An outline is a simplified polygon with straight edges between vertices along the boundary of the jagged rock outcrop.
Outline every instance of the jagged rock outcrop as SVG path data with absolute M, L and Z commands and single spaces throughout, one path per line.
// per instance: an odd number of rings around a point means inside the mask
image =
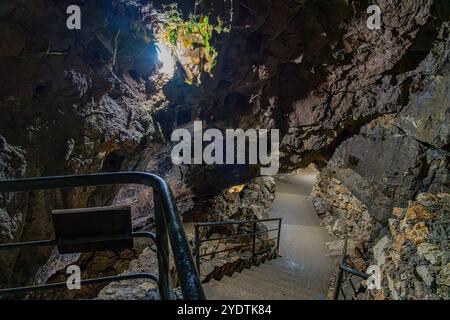
M 378 235 L 382 227 L 380 223 L 376 221 L 372 214 L 362 202 L 350 192 L 341 181 L 333 177 L 328 176 L 324 171 L 318 174 L 311 198 L 312 202 L 317 212 L 322 219 L 321 225 L 325 227 L 329 233 L 339 239 L 328 243 L 327 244 L 330 254 L 336 256 L 341 256 L 343 249 L 345 236 L 349 238 L 347 248 L 347 252 L 351 259 L 349 262 L 354 269 L 361 270 L 366 270 L 368 266 L 366 261 L 368 257 L 367 252 L 374 240 Z
M 276 184 L 274 177 L 259 177 L 246 184 L 234 186 L 214 197 L 202 201 L 198 201 L 189 214 L 195 221 L 218 221 L 267 219 L 269 210 L 274 200 Z M 245 236 L 224 240 L 216 240 L 203 243 L 200 249 L 200 255 L 204 255 L 201 270 L 203 277 L 207 279 L 232 273 L 247 263 L 251 261 L 252 241 L 252 236 Z M 253 232 L 252 224 L 246 225 L 233 225 L 199 229 L 201 239 L 210 239 L 249 234 Z M 257 235 L 256 252 L 270 251 L 275 242 L 269 239 L 269 234 L 263 232 L 268 229 L 264 224 L 258 224 L 256 232 L 261 233 Z M 194 233 L 188 232 L 189 239 L 194 244 Z M 273 255 L 273 252 L 269 252 L 267 256 Z M 266 257 L 261 255 L 260 260 Z
M 320 177 L 313 193 L 315 208 L 324 213 L 323 223 L 330 233 L 342 239 L 328 243 L 331 255 L 341 256 L 344 242 L 344 235 L 349 237 L 347 251 L 347 264 L 356 270 L 365 271 L 370 265 L 377 265 L 381 271 L 381 290 L 367 290 L 367 283 L 356 277 L 352 277 L 354 288 L 344 279 L 343 288 L 347 298 L 362 299 L 393 299 L 397 300 L 412 299 L 449 299 L 448 263 L 450 252 L 448 248 L 449 212 L 449 194 L 445 193 L 432 194 L 428 193 L 420 193 L 415 201 L 411 201 L 404 207 L 394 207 L 387 226 L 383 227 L 369 214 L 367 208 L 340 183 L 336 178 Z
M 427 193 L 418 194 L 417 201 L 411 202 L 406 208 L 394 208 L 392 217 L 389 221 L 389 232 L 377 242 L 372 258 L 370 262 L 379 266 L 382 273 L 382 288 L 378 291 L 368 292 L 365 298 L 374 299 L 419 299 L 423 300 L 438 299 L 450 299 L 450 255 L 448 239 L 448 233 L 450 225 L 450 195 L 442 193 L 436 195 Z
M 404 206 L 420 192 L 424 191 L 437 192 L 447 191 L 449 187 L 448 164 L 449 160 L 448 141 L 450 133 L 447 119 L 450 113 L 450 106 L 448 102 L 450 72 L 448 60 L 450 49 L 444 37 L 440 39 L 417 68 L 400 76 L 410 79 L 410 96 L 398 115 L 387 115 L 373 121 L 361 129 L 358 134 L 349 138 L 337 148 L 326 169 L 338 178 L 362 201 L 367 205 L 378 220 L 386 222 L 394 206 Z M 448 32 L 449 24 L 445 23 L 440 32 Z
M 331 159 L 326 169 L 341 181 L 367 206 L 378 221 L 385 222 L 390 215 L 393 207 L 405 205 L 409 199 L 414 198 L 420 191 L 427 190 L 436 192 L 448 190 L 448 169 L 449 153 L 443 150 L 429 148 L 411 137 L 403 133 L 401 129 L 393 125 L 394 117 L 385 117 L 374 121 L 362 129 L 359 134 L 350 138 L 340 145 Z
M 372 256 L 387 249 L 397 260 L 384 266 L 384 259 L 380 264 L 385 270 L 384 277 L 389 276 L 389 284 L 384 282 L 385 288 L 370 298 L 419 299 L 446 298 L 436 286 L 430 286 L 431 276 L 428 267 L 416 264 L 420 261 L 420 250 L 413 250 L 408 241 L 396 245 L 396 254 L 388 250 L 394 246 L 385 234 L 387 225 L 395 224 L 396 207 L 406 207 L 422 192 L 432 193 L 431 198 L 449 190 L 449 152 L 448 148 L 449 128 L 447 119 L 450 111 L 448 102 L 449 84 L 449 21 L 439 21 L 439 15 L 436 15 L 432 41 L 425 41 L 423 33 L 430 35 L 432 28 L 428 26 L 418 34 L 417 41 L 389 73 L 396 80 L 389 83 L 389 91 L 402 82 L 400 100 L 395 101 L 397 112 L 377 117 L 354 133 L 338 146 L 322 171 L 316 187 L 313 201 L 319 212 L 325 213 L 324 223 L 332 233 L 342 238 L 343 232 L 349 236 L 349 264 L 355 268 L 363 271 L 370 265 L 379 262 Z M 428 222 L 417 223 L 404 231 L 412 242 L 422 241 L 428 234 Z M 340 256 L 343 240 L 331 244 L 332 253 Z M 374 218 L 385 227 L 371 228 L 376 224 L 368 223 L 361 211 L 367 213 L 370 220 Z M 436 210 L 433 220 L 445 220 L 447 214 L 445 210 Z M 427 288 L 416 282 L 417 273 L 423 274 L 421 279 L 429 284 Z M 377 90 L 378 94 L 390 99 L 392 95 L 385 90 Z M 353 233 L 355 222 L 361 231 L 365 229 L 371 232 Z M 448 12 L 436 2 L 433 9 Z M 441 252 L 448 252 L 448 248 L 443 247 Z M 439 242 L 445 244 L 441 234 Z M 349 226 L 347 233 L 341 231 Z M 361 233 L 365 239 L 361 242 Z M 416 270 L 411 273 L 408 268 Z M 397 258 L 401 255 L 401 263 Z M 402 273 L 402 281 L 398 278 Z
M 136 279 L 138 280 L 130 280 L 112 283 L 103 288 L 99 293 L 97 298 L 101 300 L 155 300 L 159 299 L 159 293 L 157 289 L 157 285 L 153 281 Z M 158 271 L 156 254 L 147 247 L 140 256 L 136 260 L 132 261 L 128 269 L 123 273 L 153 272 L 154 273 Z
M 203 200 L 197 200 L 194 206 L 188 214 L 196 221 L 215 221 L 238 220 L 244 220 L 263 219 L 267 218 L 267 212 L 275 198 L 275 179 L 272 177 L 259 177 L 252 180 L 245 184 L 233 186 L 223 191 L 219 194 L 213 197 L 209 197 Z

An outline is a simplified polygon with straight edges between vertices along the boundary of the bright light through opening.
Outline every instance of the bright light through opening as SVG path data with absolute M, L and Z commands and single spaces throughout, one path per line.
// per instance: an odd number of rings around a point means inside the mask
M 158 58 L 162 65 L 159 71 L 164 74 L 171 78 L 173 77 L 175 70 L 175 61 L 172 55 L 171 50 L 169 47 L 160 43 L 157 43 Z

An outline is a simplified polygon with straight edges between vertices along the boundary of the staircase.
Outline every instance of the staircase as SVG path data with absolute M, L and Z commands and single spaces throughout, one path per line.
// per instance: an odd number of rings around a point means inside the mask
M 301 175 L 290 175 L 278 180 L 275 200 L 269 213 L 269 220 L 278 217 L 282 218 L 283 224 L 278 226 L 278 230 L 282 230 L 282 236 L 278 238 L 277 244 L 283 257 L 267 261 L 263 263 L 222 278 L 218 281 L 214 280 L 203 284 L 207 300 L 306 300 L 322 300 L 328 298 L 329 285 L 334 275 L 336 259 L 328 256 L 328 252 L 325 243 L 332 240 L 320 225 L 320 221 L 308 197 L 311 192 L 315 179 L 310 173 Z
M 280 238 L 282 218 L 273 218 L 257 220 L 196 223 L 195 230 L 195 262 L 169 186 L 165 181 L 156 175 L 144 172 L 117 172 L 85 175 L 29 178 L 8 180 L 0 180 L 0 192 L 12 192 L 119 184 L 139 184 L 153 188 L 153 196 L 155 211 L 155 232 L 133 232 L 131 222 L 131 211 L 129 207 L 86 208 L 75 210 L 63 210 L 52 214 L 56 238 L 15 243 L 0 243 L 0 251 L 15 250 L 28 247 L 39 247 L 56 246 L 60 253 L 72 253 L 98 251 L 109 249 L 133 249 L 133 238 L 147 238 L 156 243 L 158 274 L 142 272 L 86 279 L 80 279 L 81 286 L 125 280 L 146 279 L 157 284 L 160 298 L 172 300 L 176 298 L 170 277 L 169 260 L 169 242 L 172 249 L 173 258 L 181 288 L 183 300 L 201 300 L 206 298 L 213 300 L 269 300 L 326 299 L 330 277 L 334 264 L 331 258 L 326 257 L 325 240 L 325 231 L 320 228 L 318 219 L 311 204 L 300 190 L 298 181 L 287 181 L 285 186 L 277 187 L 277 196 L 269 215 L 283 217 L 283 237 Z M 201 271 L 201 258 L 212 254 L 201 253 L 200 246 L 205 242 L 232 239 L 236 240 L 240 237 L 251 237 L 251 244 L 244 244 L 240 249 L 246 248 L 252 252 L 252 262 L 258 263 L 257 256 L 267 253 L 267 242 L 275 246 L 277 253 L 281 242 L 283 257 L 268 261 L 234 273 L 231 277 L 225 276 L 220 281 L 212 280 L 202 286 L 199 271 Z M 22 294 L 35 291 L 67 288 L 67 283 L 65 281 L 33 286 L 10 288 L 0 288 L 0 295 Z M 239 233 L 224 237 L 202 238 L 199 228 L 232 227 L 246 225 Z M 260 224 L 275 222 L 275 226 L 262 228 Z M 214 252 L 216 254 L 237 249 L 234 247 Z M 116 223 L 111 224 L 111 213 L 116 214 Z M 97 216 L 96 221 L 101 223 L 92 224 L 93 215 Z
M 219 281 L 213 280 L 203 285 L 206 295 L 209 300 L 297 300 L 326 299 L 328 284 L 328 279 L 322 279 L 318 276 L 319 272 L 313 268 L 304 267 L 303 272 L 295 272 L 290 268 L 286 266 L 287 262 L 285 258 L 280 258 L 268 261 L 258 266 L 253 266 L 249 269 L 244 269 L 240 272 L 235 272 L 231 277 L 225 276 Z

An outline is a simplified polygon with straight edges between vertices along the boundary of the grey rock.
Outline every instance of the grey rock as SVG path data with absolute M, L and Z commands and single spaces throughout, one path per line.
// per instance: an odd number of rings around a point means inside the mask
M 428 243 L 422 243 L 417 246 L 417 251 L 419 255 L 420 256 L 421 256 L 431 264 L 433 265 L 437 265 L 441 264 L 442 260 L 442 255 L 443 253 L 437 245 Z
M 373 248 L 373 250 L 374 258 L 378 266 L 380 266 L 384 264 L 386 260 L 385 251 L 389 243 L 389 237 L 387 236 L 382 237 Z
M 416 271 L 420 277 L 428 287 L 431 287 L 432 283 L 433 285 L 434 278 L 432 274 L 431 270 L 428 266 L 424 265 L 421 265 L 416 267 Z
M 359 135 L 354 136 L 347 140 L 338 147 L 329 163 L 328 169 L 340 180 L 362 201 L 363 201 L 378 221 L 386 222 L 391 214 L 393 207 L 399 207 L 407 205 L 407 200 L 415 197 L 420 191 L 427 190 L 437 192 L 443 192 L 448 190 L 448 167 L 449 153 L 431 149 L 411 137 L 406 135 L 392 124 L 392 118 L 388 117 L 375 121 L 362 129 Z

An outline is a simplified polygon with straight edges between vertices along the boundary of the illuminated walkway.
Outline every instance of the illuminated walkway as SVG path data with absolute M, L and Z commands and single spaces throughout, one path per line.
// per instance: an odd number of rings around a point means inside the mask
M 326 299 L 330 281 L 335 273 L 335 260 L 327 256 L 326 242 L 331 240 L 324 228 L 319 226 L 320 222 L 308 197 L 311 192 L 315 177 L 313 173 L 306 172 L 302 174 L 294 174 L 278 179 L 276 197 L 269 214 L 271 218 L 283 217 L 282 231 L 280 245 L 280 251 L 281 257 L 233 274 L 231 277 L 225 276 L 219 281 L 213 280 L 204 285 L 208 299 L 235 300 Z
M 312 172 L 307 172 L 300 174 L 295 174 L 289 175 L 282 179 L 278 180 L 277 185 L 276 197 L 272 207 L 269 213 L 270 217 L 279 217 L 283 218 L 282 230 L 282 237 L 280 243 L 280 252 L 283 257 L 276 262 L 298 275 L 299 280 L 306 282 L 312 287 L 316 288 L 316 296 L 310 298 L 321 299 L 326 299 L 330 280 L 333 276 L 335 271 L 335 259 L 327 256 L 328 252 L 325 243 L 332 240 L 324 228 L 319 226 L 320 220 L 317 215 L 312 204 L 308 198 L 312 190 L 315 180 L 315 174 Z

